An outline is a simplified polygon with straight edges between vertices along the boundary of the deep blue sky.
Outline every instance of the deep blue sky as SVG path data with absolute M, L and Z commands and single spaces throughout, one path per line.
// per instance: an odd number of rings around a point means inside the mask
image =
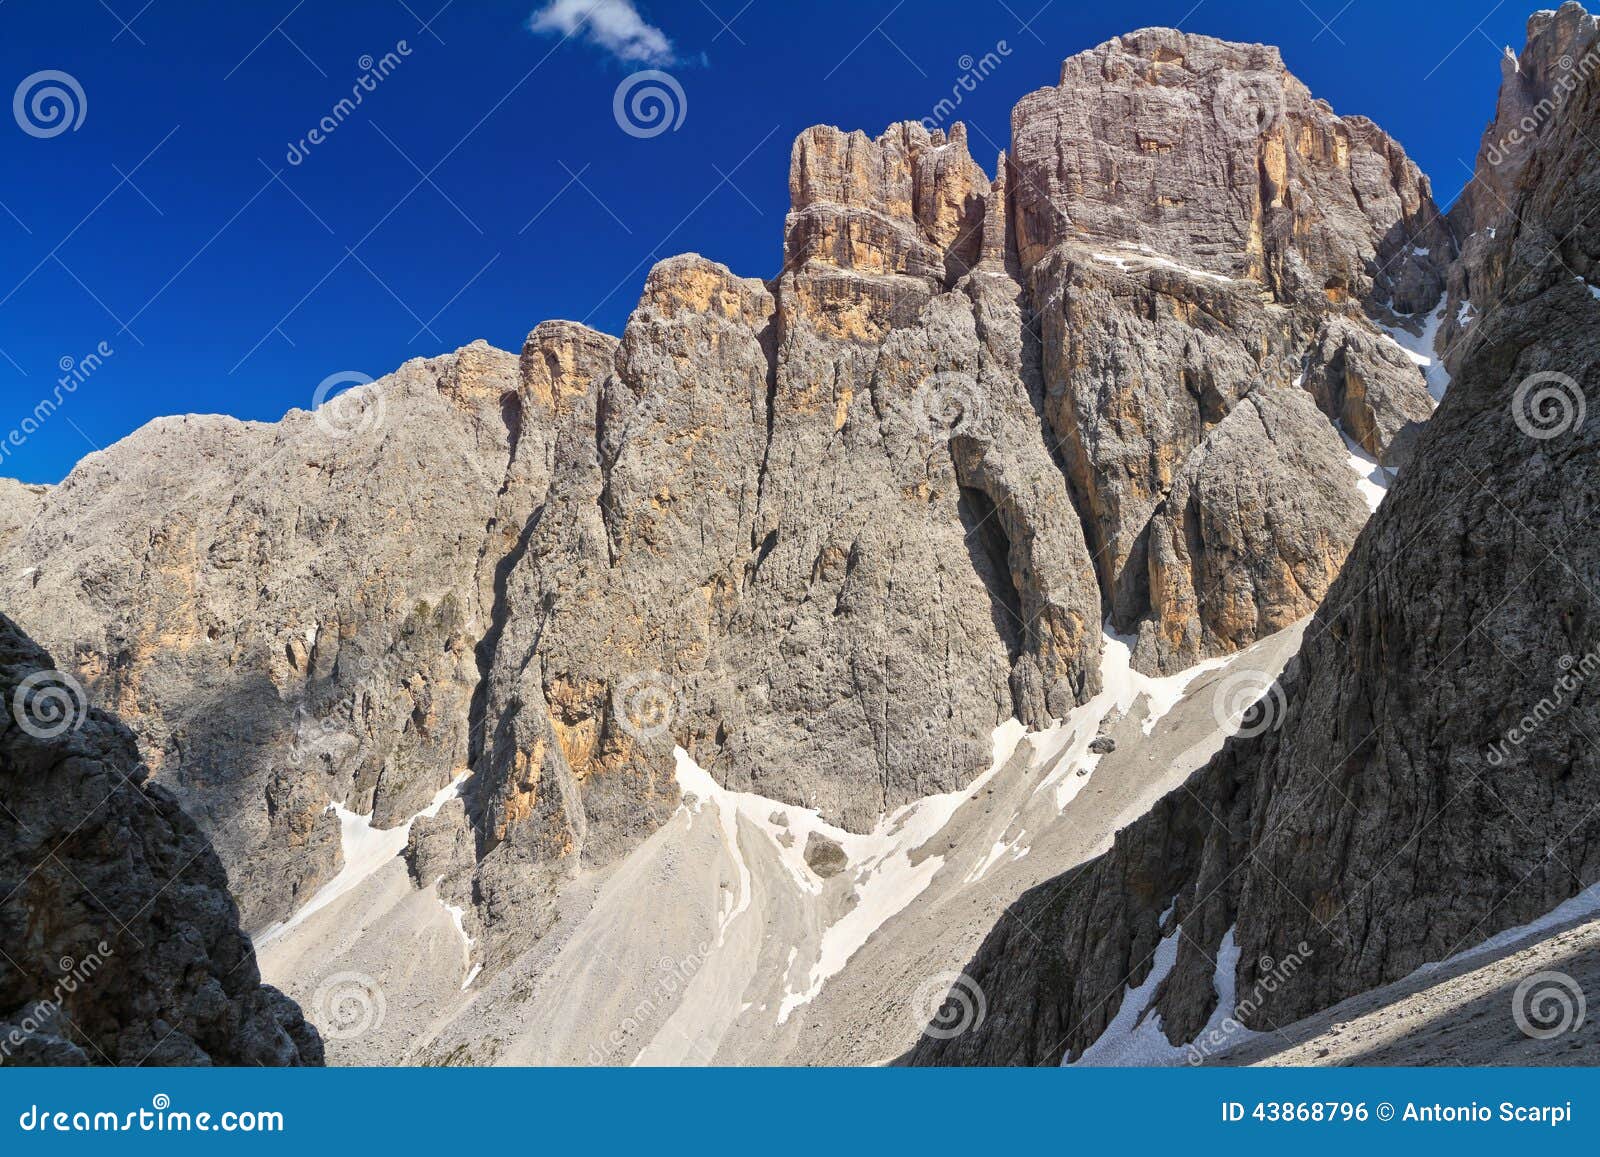
M 980 58 L 1004 40 L 1010 55 L 962 104 L 976 158 L 990 169 L 1018 97 L 1057 79 L 1060 60 L 1124 30 L 1155 24 L 1281 46 L 1290 68 L 1339 112 L 1369 114 L 1402 142 L 1448 202 L 1464 182 L 1498 85 L 1498 45 L 1521 47 L 1529 0 L 1402 4 L 1392 0 L 1082 3 L 1035 0 L 831 0 L 813 5 L 760 0 L 635 0 L 639 14 L 672 44 L 665 69 L 681 83 L 687 106 L 679 129 L 645 140 L 621 132 L 611 109 L 618 83 L 647 63 L 623 61 L 587 36 L 531 32 L 528 18 L 544 1 L 401 0 L 209 3 L 145 0 L 0 0 L 0 97 L 41 69 L 68 72 L 83 88 L 87 109 L 79 128 L 41 140 L 0 116 L 0 443 L 54 387 L 60 363 L 108 342 L 114 353 L 43 425 L 0 459 L 0 475 L 54 483 L 82 456 L 161 414 L 219 411 L 266 420 L 309 402 L 317 383 L 339 370 L 381 375 L 409 357 L 451 350 L 479 336 L 513 351 L 538 320 L 567 316 L 619 333 L 652 260 L 693 249 L 750 276 L 770 276 L 780 265 L 789 142 L 813 122 L 878 132 L 889 121 L 924 117 L 962 74 L 962 56 Z M 358 80 L 364 55 L 380 58 L 404 39 L 411 53 L 297 166 L 285 154 Z M 667 55 L 648 32 L 613 45 Z

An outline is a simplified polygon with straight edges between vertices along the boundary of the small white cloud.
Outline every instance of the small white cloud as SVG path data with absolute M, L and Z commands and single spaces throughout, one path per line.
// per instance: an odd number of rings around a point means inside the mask
M 631 0 L 553 0 L 532 14 L 528 27 L 535 33 L 571 36 L 578 34 L 624 62 L 663 65 L 674 63 L 676 56 L 671 41 L 662 30 L 644 20 Z

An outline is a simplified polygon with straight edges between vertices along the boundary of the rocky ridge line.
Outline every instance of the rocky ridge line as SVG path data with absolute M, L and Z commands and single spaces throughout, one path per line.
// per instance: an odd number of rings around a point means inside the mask
M 671 750 L 680 745 L 725 786 L 809 806 L 858 833 L 904 802 L 961 788 L 987 763 L 993 727 L 1013 717 L 1042 728 L 1097 692 L 1102 622 L 1137 636 L 1137 669 L 1162 674 L 1244 647 L 1306 614 L 1328 588 L 1365 517 L 1334 423 L 1382 458 L 1431 408 L 1418 371 L 1393 357 L 1371 319 L 1424 309 L 1437 297 L 1452 242 L 1414 165 L 1376 127 L 1315 102 L 1271 50 L 1153 28 L 1068 59 L 1059 84 L 1023 99 L 993 181 L 968 155 L 965 132 L 896 124 L 876 138 L 818 126 L 794 142 L 783 271 L 762 283 L 693 255 L 658 264 L 619 342 L 563 322 L 539 326 L 520 360 L 478 342 L 273 425 L 195 418 L 160 421 L 81 465 L 6 548 L 7 605 L 139 731 L 151 762 L 214 834 L 252 929 L 286 917 L 332 877 L 342 863 L 334 801 L 386 828 L 405 822 L 469 766 L 468 796 L 413 828 L 413 870 L 434 872 L 497 954 L 546 925 L 563 881 L 618 861 L 678 805 Z
M 1600 877 L 1600 840 L 1593 822 L 1600 762 L 1592 741 L 1600 716 L 1583 680 L 1599 646 L 1593 602 L 1600 564 L 1588 526 L 1594 515 L 1596 426 L 1581 419 L 1600 379 L 1600 227 L 1589 220 L 1600 197 L 1600 161 L 1587 143 L 1600 127 L 1600 84 L 1578 85 L 1504 184 L 1513 210 L 1463 257 L 1478 315 L 1450 356 L 1457 373 L 1441 408 L 1417 437 L 1411 463 L 1364 531 L 1306 632 L 1302 649 L 1247 731 L 1143 818 L 1120 832 L 1107 855 L 1019 897 L 966 969 L 988 996 L 989 1020 L 954 1040 L 923 1039 L 908 1058 L 914 1063 L 1052 1064 L 1080 1056 L 1151 976 L 1158 945 L 1177 943 L 1141 1015 L 1180 1046 L 1236 1010 L 1219 1006 L 1222 992 L 1252 995 L 1245 1027 L 1266 1032 L 1541 916 Z M 1546 63 L 1596 40 L 1596 20 L 1571 3 L 1529 21 L 1529 42 L 1506 84 L 1545 74 Z M 1513 91 L 1485 139 L 1504 133 L 1523 106 Z M 1268 984 L 1275 962 L 1298 960 L 1292 982 Z M 1558 706 L 1531 728 L 1525 714 L 1554 697 Z M 1486 189 L 1506 175 L 1485 172 Z
M 611 864 L 676 807 L 669 752 L 679 745 L 727 787 L 814 806 L 856 832 L 907 801 L 960 787 L 983 765 L 989 731 L 1010 716 L 1041 727 L 1096 692 L 1100 621 L 1139 635 L 1135 666 L 1163 674 L 1245 646 L 1307 615 L 1327 589 L 1366 517 L 1333 420 L 1377 453 L 1432 409 L 1421 375 L 1369 318 L 1432 306 L 1453 244 L 1419 172 L 1370 121 L 1338 117 L 1286 73 L 1275 51 L 1148 29 L 1071 58 L 1059 86 L 1024 98 L 1013 117 L 1014 153 L 989 181 L 967 154 L 966 133 L 895 124 L 875 139 L 820 126 L 800 135 L 792 152 L 784 271 L 765 284 L 692 256 L 657 265 L 623 336 L 615 371 L 564 438 L 544 518 L 509 583 L 511 613 L 489 687 L 497 740 L 484 749 L 481 890 L 498 919 L 551 893 L 527 872 Z

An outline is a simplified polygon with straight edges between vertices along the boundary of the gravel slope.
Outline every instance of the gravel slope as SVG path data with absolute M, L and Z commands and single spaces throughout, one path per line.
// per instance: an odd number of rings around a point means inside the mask
M 1241 679 L 1269 681 L 1298 645 L 1297 626 L 1235 656 L 1166 680 L 1150 680 L 1126 670 L 1127 643 L 1108 639 L 1105 692 L 1054 729 L 1027 734 L 1014 722 L 996 731 L 996 765 L 967 790 L 918 800 L 860 836 L 830 826 L 806 809 L 720 788 L 683 756 L 678 763 L 684 802 L 662 827 L 616 866 L 581 876 L 556 896 L 557 922 L 508 966 L 477 976 L 471 950 L 432 887 L 417 889 L 397 855 L 316 912 L 259 944 L 263 974 L 298 998 L 328 1038 L 329 1063 L 684 1064 L 719 1063 L 867 1064 L 889 1062 L 914 1044 L 980 940 L 1016 894 L 1091 857 L 1220 746 L 1226 714 L 1218 706 Z M 846 863 L 837 874 L 819 876 L 803 854 L 814 832 L 841 845 Z
M 1472 952 L 1375 991 L 1354 997 L 1324 1012 L 1265 1035 L 1218 1058 L 1218 1063 L 1234 1065 L 1382 1065 L 1551 1066 L 1592 1065 L 1600 1058 L 1600 1025 L 1588 1003 L 1588 995 L 1600 1000 L 1600 916 L 1592 914 L 1555 930 L 1515 939 L 1510 945 L 1484 952 Z M 1562 973 L 1585 994 L 1585 1016 L 1572 1019 L 1569 1029 L 1545 1039 L 1528 1036 L 1519 1026 L 1514 1011 L 1518 1006 L 1531 1011 L 1540 990 L 1552 995 L 1548 1009 L 1559 1018 L 1562 1007 L 1553 997 L 1564 986 L 1555 980 L 1533 981 L 1520 1003 L 1516 992 L 1524 981 L 1546 971 Z

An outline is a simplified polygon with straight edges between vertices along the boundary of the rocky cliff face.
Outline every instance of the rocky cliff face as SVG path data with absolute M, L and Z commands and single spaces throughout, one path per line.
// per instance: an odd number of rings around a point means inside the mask
M 1502 80 L 1494 116 L 1484 131 L 1472 179 L 1451 209 L 1450 220 L 1460 244 L 1460 259 L 1450 270 L 1448 298 L 1441 312 L 1440 344 L 1452 366 L 1469 344 L 1463 339 L 1502 274 L 1502 235 L 1515 225 L 1515 207 L 1526 179 L 1526 172 L 1555 122 L 1569 116 L 1571 102 L 1587 88 L 1600 68 L 1600 43 L 1595 19 L 1578 4 L 1568 2 L 1556 11 L 1543 10 L 1530 17 L 1526 45 L 1519 55 L 1507 48 L 1501 64 Z
M 1019 711 L 1041 722 L 1096 690 L 1100 611 L 1080 526 L 1032 407 L 1019 292 L 1002 267 L 967 273 L 979 258 L 983 205 L 993 195 L 962 146 L 901 125 L 877 139 L 811 129 L 795 143 L 787 269 L 770 287 L 693 257 L 658 265 L 622 339 L 617 368 L 571 436 L 539 530 L 512 580 L 511 619 L 491 681 L 492 709 L 503 723 L 490 763 L 492 839 L 513 837 L 541 858 L 578 852 L 603 863 L 678 802 L 669 753 L 679 744 L 729 786 L 819 807 L 859 831 L 911 799 L 958 788 L 988 760 L 990 730 Z
M 0 553 L 5 550 L 10 540 L 26 527 L 36 516 L 48 492 L 48 487 L 24 484 L 11 479 L 0 479 Z
M 1136 636 L 1135 668 L 1163 675 L 1242 648 L 1306 615 L 1329 588 L 1367 515 L 1338 432 L 1383 458 L 1432 411 L 1422 378 L 1372 322 L 1432 308 L 1454 248 L 1419 172 L 1376 127 L 1315 102 L 1271 50 L 1149 29 L 1067 60 L 1058 85 L 1024 98 L 992 180 L 968 154 L 965 132 L 896 124 L 876 138 L 819 126 L 794 142 L 783 269 L 763 283 L 690 255 L 658 264 L 619 342 L 562 322 L 539 327 L 519 360 L 478 343 L 269 426 L 189 417 L 155 424 L 78 467 L 28 528 L 3 541 L 7 605 L 138 731 L 152 764 L 216 837 L 252 929 L 286 918 L 341 866 L 335 802 L 385 828 L 403 823 L 469 767 L 467 795 L 412 828 L 412 870 L 489 929 L 492 955 L 545 928 L 560 880 L 616 861 L 679 805 L 672 749 L 682 747 L 723 786 L 809 807 L 858 834 L 904 803 L 965 786 L 991 760 L 993 728 L 1012 717 L 1043 728 L 1099 691 L 1103 623 Z
M 1110 853 L 1019 898 L 967 970 L 988 995 L 989 1020 L 961 1038 L 923 1040 L 911 1058 L 920 1063 L 1051 1063 L 1081 1055 L 1146 982 L 1142 1017 L 1175 1045 L 1197 1040 L 1208 1025 L 1237 1014 L 1248 1028 L 1266 1031 L 1540 916 L 1600 876 L 1600 835 L 1592 822 L 1600 775 L 1600 715 L 1587 682 L 1600 667 L 1594 598 L 1600 575 L 1593 534 L 1597 433 L 1583 415 L 1600 381 L 1600 228 L 1589 218 L 1600 203 L 1600 164 L 1589 142 L 1600 129 L 1600 85 L 1589 81 L 1571 91 L 1509 173 L 1480 164 L 1481 186 L 1458 212 L 1470 221 L 1497 192 L 1507 208 L 1448 273 L 1452 286 L 1469 281 L 1477 316 L 1450 359 L 1458 371 L 1443 405 L 1417 439 L 1411 463 L 1369 524 L 1307 630 L 1300 654 L 1239 736 L 1181 789 L 1120 833 Z M 1550 62 L 1594 40 L 1595 20 L 1574 5 L 1534 16 L 1520 65 L 1509 70 L 1494 132 L 1525 106 L 1528 77 L 1547 78 Z M 1222 1006 L 1225 993 L 1251 1001 L 1247 1011 Z M 1273 974 L 1290 957 L 1298 961 L 1291 980 Z
M 207 840 L 166 789 L 150 782 L 132 734 L 110 715 L 88 706 L 80 691 L 10 620 L 0 615 L 0 784 L 0 998 L 0 1064 L 320 1065 L 323 1044 L 291 1001 L 261 984 L 250 942 L 241 931 L 223 868 Z
M 1276 50 L 1155 29 L 1120 37 L 1063 63 L 1060 85 L 1025 96 L 1013 113 L 1015 234 L 1029 294 L 1040 315 L 1047 420 L 1074 485 L 1114 626 L 1140 636 L 1136 659 L 1147 670 L 1174 671 L 1259 637 L 1264 624 L 1291 621 L 1310 612 L 1338 569 L 1363 515 L 1348 493 L 1294 491 L 1284 499 L 1289 522 L 1321 527 L 1327 537 L 1285 560 L 1260 506 L 1208 511 L 1202 517 L 1225 522 L 1256 570 L 1276 570 L 1245 586 L 1168 547 L 1196 513 L 1171 500 L 1175 480 L 1189 472 L 1188 498 L 1229 485 L 1216 468 L 1227 458 L 1200 450 L 1247 392 L 1310 387 L 1325 412 L 1378 457 L 1405 421 L 1425 418 L 1432 408 L 1416 371 L 1374 353 L 1382 339 L 1367 318 L 1432 307 L 1453 245 L 1423 177 L 1393 142 L 1363 118 L 1340 118 L 1287 73 Z M 1332 433 L 1306 423 L 1299 442 L 1337 450 Z
M 531 333 L 522 360 L 479 343 L 445 357 L 409 362 L 393 375 L 270 425 L 209 416 L 159 420 L 80 464 L 7 547 L 5 607 L 60 655 L 98 703 L 116 711 L 138 734 L 150 765 L 211 835 L 228 869 L 248 928 L 286 917 L 339 868 L 339 822 L 326 806 L 335 800 L 387 827 L 403 822 L 469 765 L 472 698 L 480 680 L 478 644 L 496 630 L 506 561 L 518 552 L 550 476 L 553 429 L 609 357 L 612 340 L 575 326 L 554 322 Z
M 1014 115 L 1015 154 L 989 182 L 967 153 L 965 135 L 897 124 L 876 139 L 816 127 L 794 143 L 784 271 L 764 286 L 694 258 L 659 265 L 624 336 L 617 371 L 574 431 L 540 529 L 513 579 L 512 618 L 489 684 L 499 735 L 489 754 L 489 892 L 505 886 L 494 859 L 607 863 L 676 803 L 667 754 L 678 744 L 728 786 L 817 807 L 856 831 L 908 800 L 958 787 L 983 764 L 988 730 L 1010 715 L 1041 726 L 1096 691 L 1100 619 L 1139 634 L 1138 666 L 1163 673 L 1245 646 L 1308 613 L 1328 587 L 1366 516 L 1331 417 L 1376 454 L 1433 407 L 1420 374 L 1367 319 L 1433 305 L 1452 244 L 1419 172 L 1370 122 L 1342 119 L 1308 96 L 1273 52 L 1155 30 L 1123 38 L 1066 62 L 1060 86 L 1025 98 Z

